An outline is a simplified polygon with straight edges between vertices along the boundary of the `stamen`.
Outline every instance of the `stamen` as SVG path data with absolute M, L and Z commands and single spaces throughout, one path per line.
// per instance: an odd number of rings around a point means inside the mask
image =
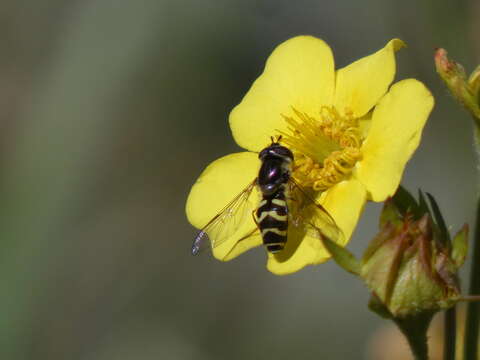
M 287 123 L 288 133 L 281 131 L 284 143 L 289 146 L 294 153 L 295 160 L 293 176 L 304 186 L 312 188 L 316 191 L 324 191 L 342 180 L 350 174 L 354 165 L 361 157 L 360 148 L 362 141 L 357 119 L 349 112 L 342 116 L 335 108 L 325 106 L 320 109 L 320 115 L 318 119 L 292 108 L 295 117 L 282 115 Z

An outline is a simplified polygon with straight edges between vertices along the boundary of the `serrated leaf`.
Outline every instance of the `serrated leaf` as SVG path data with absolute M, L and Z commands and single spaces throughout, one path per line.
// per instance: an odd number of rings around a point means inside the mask
M 452 248 L 451 257 L 457 269 L 462 266 L 464 262 L 467 255 L 468 247 L 468 238 L 469 228 L 467 223 L 462 228 L 454 237 L 452 241 Z
M 341 267 L 345 270 L 355 275 L 359 275 L 360 273 L 361 267 L 360 263 L 351 252 L 329 239 L 325 237 L 322 240 L 324 245 L 327 250 L 331 255 L 334 261 Z

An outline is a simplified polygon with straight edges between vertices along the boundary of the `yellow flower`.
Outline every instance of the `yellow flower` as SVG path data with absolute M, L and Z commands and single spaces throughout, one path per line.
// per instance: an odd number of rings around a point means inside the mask
M 301 185 L 314 191 L 316 199 L 330 214 L 348 241 L 355 227 L 366 200 L 383 201 L 397 189 L 406 163 L 418 145 L 423 127 L 433 106 L 433 97 L 423 84 L 414 79 L 403 80 L 389 87 L 395 75 L 395 52 L 405 45 L 400 39 L 391 40 L 384 48 L 335 72 L 332 51 L 322 40 L 309 36 L 299 36 L 280 44 L 267 60 L 264 72 L 254 83 L 239 105 L 234 108 L 229 119 L 234 140 L 248 151 L 228 155 L 213 162 L 207 167 L 191 190 L 186 206 L 187 219 L 197 228 L 201 228 L 252 181 L 257 175 L 260 163 L 257 153 L 270 144 L 270 137 L 283 134 L 282 142 L 292 150 L 295 156 L 293 176 Z M 307 265 L 318 264 L 327 260 L 330 256 L 318 239 L 309 236 L 299 237 L 290 235 L 281 256 L 268 255 L 267 269 L 276 274 L 287 274 L 297 271 Z M 229 260 L 251 248 L 263 244 L 260 234 L 239 242 L 255 225 L 250 215 L 230 238 L 213 249 L 214 256 L 221 260 Z M 246 210 L 252 212 L 258 204 L 259 195 L 256 189 Z

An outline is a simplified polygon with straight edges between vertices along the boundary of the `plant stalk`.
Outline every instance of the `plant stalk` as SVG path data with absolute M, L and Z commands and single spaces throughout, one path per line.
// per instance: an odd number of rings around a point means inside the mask
M 443 351 L 444 357 L 443 355 L 444 360 L 455 360 L 456 340 L 456 328 L 457 330 L 456 321 L 456 306 L 454 306 L 445 311 L 444 324 L 444 346 Z
M 409 318 L 399 319 L 393 319 L 393 320 L 405 336 L 410 347 L 415 360 L 428 360 L 428 355 L 427 332 L 430 322 L 433 316 L 433 313 L 424 313 L 424 314 Z
M 465 331 L 464 344 L 464 359 L 473 360 L 478 358 L 478 339 L 479 331 L 480 309 L 480 303 L 473 301 L 467 304 Z M 480 294 L 480 198 L 477 204 L 477 208 L 475 230 L 473 242 L 473 250 L 470 274 L 469 295 L 474 296 Z

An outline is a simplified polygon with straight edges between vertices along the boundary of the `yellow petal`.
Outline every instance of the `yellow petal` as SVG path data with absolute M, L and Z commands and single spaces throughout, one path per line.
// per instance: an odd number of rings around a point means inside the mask
M 337 184 L 322 194 L 319 201 L 335 221 L 337 225 L 343 232 L 345 241 L 349 240 L 354 229 L 357 223 L 366 201 L 366 192 L 364 186 L 354 178 Z M 308 265 L 312 265 L 319 264 L 328 260 L 330 256 L 319 239 L 309 236 L 302 238 L 296 234 L 292 234 L 290 226 L 289 231 L 289 237 L 285 249 L 281 252 L 275 255 L 269 254 L 267 266 L 268 270 L 278 275 L 290 274 L 299 270 Z
M 376 201 L 382 201 L 394 194 L 400 182 L 405 165 L 418 146 L 424 125 L 433 107 L 434 100 L 428 89 L 420 82 L 414 79 L 407 79 L 394 84 L 386 95 L 382 99 L 373 112 L 371 124 L 368 135 L 361 148 L 363 159 L 357 163 L 355 176 L 364 184 L 371 200 Z
M 286 41 L 278 46 L 267 60 L 264 72 L 254 83 L 239 105 L 234 108 L 229 117 L 230 125 L 235 141 L 243 148 L 253 151 L 259 151 L 270 143 L 270 137 L 278 134 L 277 129 L 286 130 L 286 125 L 281 115 L 293 116 L 292 107 L 302 112 L 307 112 L 312 116 L 318 114 L 322 105 L 331 105 L 333 100 L 334 82 L 334 65 L 333 56 L 328 45 L 321 40 L 310 36 L 299 36 Z
M 276 254 L 268 253 L 267 269 L 271 272 L 278 275 L 284 275 L 296 272 L 308 265 L 313 265 L 322 263 L 329 259 L 330 255 L 324 247 L 320 239 L 309 236 L 304 237 L 292 235 L 291 228 L 290 226 L 286 247 L 280 252 Z
M 367 199 L 367 194 L 364 185 L 354 178 L 350 178 L 349 180 L 343 181 L 335 185 L 322 194 L 319 201 L 335 221 L 337 225 L 343 232 L 345 243 L 340 245 L 346 245 L 350 239 L 353 232 L 356 226 L 364 206 Z
M 396 69 L 394 53 L 406 45 L 400 39 L 392 39 L 384 48 L 369 56 L 363 58 L 337 71 L 336 78 L 336 85 L 334 105 L 341 113 L 350 110 L 355 117 L 360 117 L 366 114 L 379 100 L 386 92 L 394 77 Z
M 216 160 L 207 167 L 193 186 L 187 200 L 186 207 L 186 214 L 190 223 L 199 229 L 203 227 L 252 182 L 256 178 L 260 162 L 259 162 L 257 154 L 247 152 L 231 154 Z M 262 243 L 260 235 L 251 237 L 238 243 L 239 240 L 256 228 L 253 218 L 252 213 L 258 204 L 259 195 L 255 186 L 244 211 L 236 213 L 236 219 L 229 220 L 230 224 L 237 223 L 239 228 L 221 244 L 213 249 L 214 256 L 220 260 L 229 260 L 247 250 Z

